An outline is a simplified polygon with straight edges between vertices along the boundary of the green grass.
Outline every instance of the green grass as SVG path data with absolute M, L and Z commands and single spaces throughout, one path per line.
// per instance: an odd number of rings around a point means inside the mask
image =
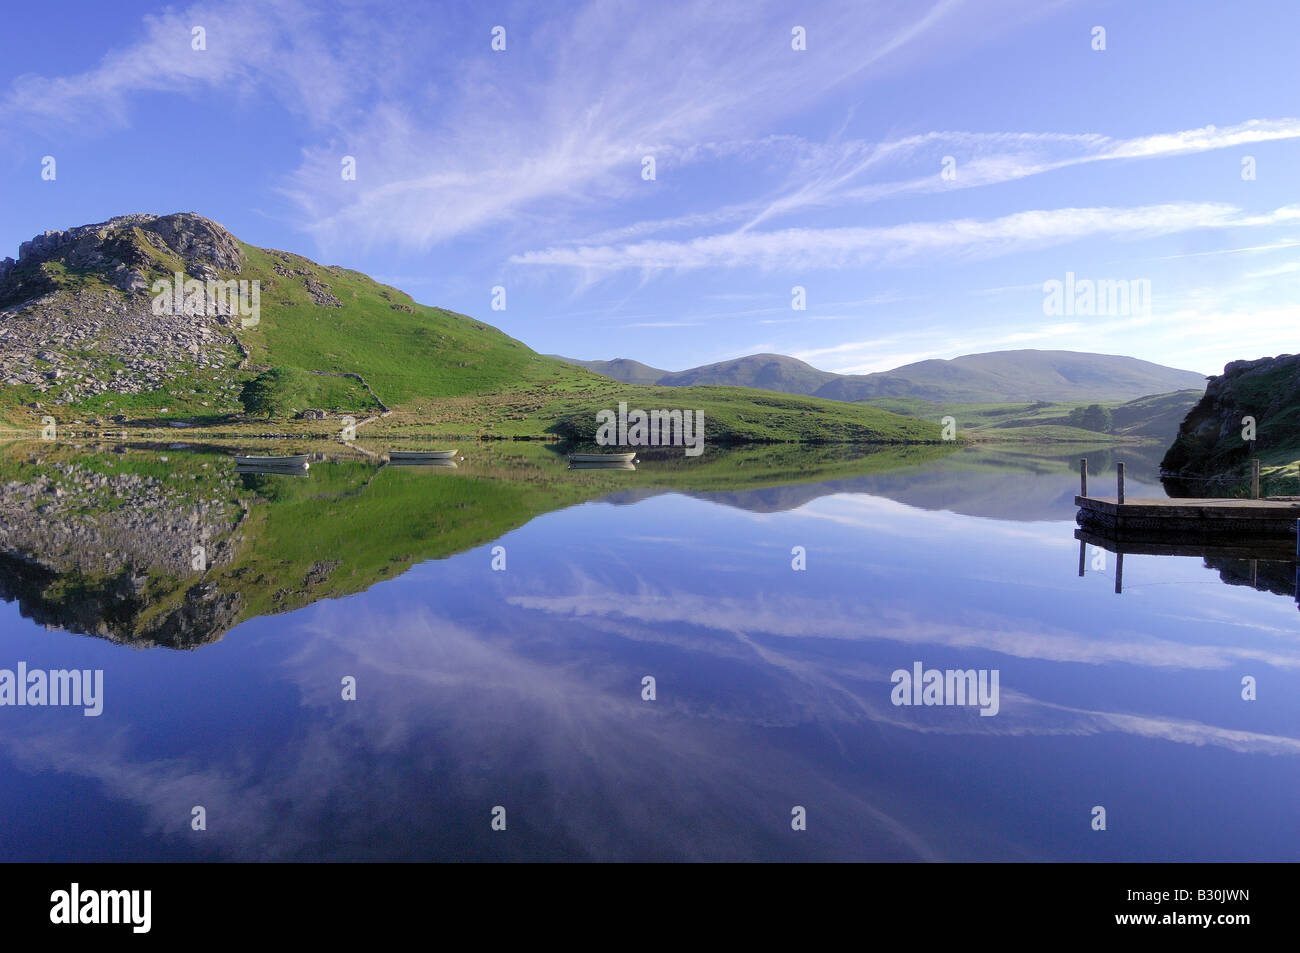
M 541 357 L 499 330 L 463 315 L 418 304 L 409 296 L 354 271 L 326 268 L 294 254 L 285 262 L 277 254 L 243 244 L 248 263 L 239 277 L 261 280 L 262 319 L 257 327 L 239 331 L 254 363 L 323 371 L 360 373 L 385 403 L 392 407 L 415 400 L 514 390 L 538 381 L 560 382 L 578 375 L 560 363 Z M 315 305 L 302 278 L 277 275 L 275 265 L 295 271 L 306 271 L 342 303 L 342 308 Z
M 731 444 L 743 442 L 924 442 L 940 440 L 938 425 L 864 406 L 736 387 L 650 387 L 626 385 L 535 352 L 498 329 L 472 317 L 416 303 L 410 296 L 355 271 L 315 264 L 302 256 L 240 244 L 246 258 L 237 279 L 260 282 L 259 324 L 233 331 L 248 354 L 241 366 L 207 369 L 177 365 L 175 380 L 156 390 L 134 395 L 108 394 L 80 400 L 70 407 L 56 404 L 57 389 L 38 396 L 29 388 L 0 388 L 0 418 L 30 430 L 44 412 L 65 420 L 123 414 L 148 426 L 179 418 L 217 428 L 256 426 L 244 417 L 238 401 L 241 385 L 272 366 L 309 373 L 310 386 L 297 388 L 293 410 L 311 407 L 363 417 L 386 407 L 395 412 L 383 425 L 391 432 L 415 431 L 494 437 L 562 437 L 583 441 L 594 437 L 597 410 L 615 409 L 620 400 L 640 409 L 690 409 L 704 412 L 706 441 Z M 182 260 L 153 246 L 137 226 L 109 240 L 144 253 L 147 282 L 185 270 Z M 55 288 L 124 295 L 96 272 L 74 272 L 55 261 L 41 276 Z M 317 302 L 312 291 L 336 298 L 341 307 Z M 35 400 L 45 405 L 37 412 L 21 406 Z M 344 375 L 360 375 L 366 385 Z

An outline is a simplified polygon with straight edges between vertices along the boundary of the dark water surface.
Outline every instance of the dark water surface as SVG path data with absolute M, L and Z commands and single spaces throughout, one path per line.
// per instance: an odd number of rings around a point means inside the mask
M 1114 554 L 1089 549 L 1080 579 L 1069 459 L 968 451 L 854 471 L 838 464 L 777 486 L 741 479 L 762 457 L 738 459 L 731 482 L 654 486 L 654 463 L 573 492 L 577 476 L 538 456 L 445 472 L 320 462 L 307 477 L 234 477 L 224 456 L 142 450 L 96 457 L 115 505 L 22 494 L 51 455 L 14 462 L 8 489 L 0 613 L 0 668 L 103 669 L 104 714 L 92 719 L 76 708 L 0 707 L 0 858 L 8 860 L 218 859 L 1288 860 L 1300 849 L 1300 614 L 1285 585 L 1251 587 L 1249 561 L 1214 567 L 1198 557 L 1125 556 L 1123 595 L 1114 594 Z M 892 705 L 891 672 L 923 667 L 998 671 L 1000 710 Z M 214 565 L 204 574 L 175 568 L 189 541 L 171 539 L 192 506 Z M 1162 495 L 1151 476 L 1130 467 L 1130 495 Z M 134 465 L 145 488 L 112 496 L 121 473 Z M 1256 679 L 1258 700 L 1242 700 L 1243 676 Z M 191 830 L 193 807 L 206 809 L 206 831 Z M 1094 806 L 1106 808 L 1106 831 L 1092 830 Z M 357 700 L 342 700 L 344 677 L 356 678 Z M 807 830 L 791 829 L 794 808 L 806 809 Z M 643 677 L 655 678 L 656 699 L 642 700 Z M 806 571 L 792 569 L 794 547 L 806 550 Z M 495 807 L 505 808 L 506 830 L 491 827 Z M 132 586 L 113 575 L 132 562 Z M 1288 565 L 1263 573 L 1285 583 Z

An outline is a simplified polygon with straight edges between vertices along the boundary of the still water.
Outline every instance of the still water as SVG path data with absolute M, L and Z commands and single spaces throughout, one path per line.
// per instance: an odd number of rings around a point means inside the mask
M 765 452 L 646 464 L 633 473 L 574 473 L 542 448 L 471 451 L 460 469 L 378 467 L 370 460 L 315 463 L 307 477 L 236 475 L 223 452 L 139 447 L 126 453 L 12 450 L 5 461 L 0 577 L 0 668 L 103 670 L 103 714 L 87 718 L 78 707 L 0 707 L 0 859 L 12 860 L 296 859 L 941 860 L 1294 860 L 1300 847 L 1300 614 L 1285 581 L 1295 566 L 1128 554 L 1117 596 L 1113 553 L 1089 548 L 1080 578 L 1070 453 L 1037 456 L 981 450 L 772 465 Z M 895 706 L 891 674 L 923 668 L 997 671 L 1000 696 L 995 716 L 971 706 Z M 1162 495 L 1153 478 L 1130 462 L 1129 494 Z M 193 542 L 203 545 L 205 569 L 190 566 Z M 1257 700 L 1242 700 L 1244 676 L 1255 679 Z

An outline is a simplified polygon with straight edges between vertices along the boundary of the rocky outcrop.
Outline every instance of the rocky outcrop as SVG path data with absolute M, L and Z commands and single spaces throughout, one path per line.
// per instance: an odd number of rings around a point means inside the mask
M 239 275 L 246 258 L 237 240 L 221 226 L 192 212 L 161 216 L 144 214 L 121 216 L 102 223 L 43 233 L 20 245 L 18 258 L 0 262 L 0 385 L 28 387 L 54 404 L 70 404 L 104 393 L 134 394 L 153 391 L 183 379 L 195 369 L 219 373 L 238 364 L 241 355 L 232 331 L 237 317 L 224 314 L 186 314 L 181 307 L 155 314 L 151 290 L 154 280 L 172 280 L 176 271 L 203 281 Z M 232 378 L 227 405 L 213 410 L 237 410 L 237 391 Z
M 1300 458 L 1300 354 L 1228 363 L 1223 374 L 1211 378 L 1203 397 L 1187 415 L 1161 464 L 1162 475 L 1170 481 L 1193 481 L 1226 487 L 1240 483 L 1245 478 L 1252 452 L 1273 463 Z M 1254 418 L 1255 437 L 1254 448 L 1246 438 L 1250 421 L 1245 418 Z
M 203 280 L 221 273 L 238 273 L 244 261 L 243 252 L 235 238 L 220 225 L 194 213 L 176 213 L 168 215 L 136 214 L 115 217 L 105 222 L 85 225 L 59 231 L 47 231 L 20 245 L 18 259 L 7 258 L 0 262 L 0 303 L 4 302 L 4 283 L 23 265 L 29 266 L 57 260 L 75 269 L 128 270 L 147 266 L 151 258 L 134 239 L 137 227 L 146 243 L 159 252 L 179 258 L 187 265 L 186 273 Z

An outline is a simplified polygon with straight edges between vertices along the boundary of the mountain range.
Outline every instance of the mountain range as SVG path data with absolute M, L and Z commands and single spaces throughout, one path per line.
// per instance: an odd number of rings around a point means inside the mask
M 558 358 L 626 383 L 666 386 L 713 385 L 746 387 L 853 402 L 881 398 L 910 398 L 936 402 L 988 403 L 1040 401 L 1122 401 L 1174 391 L 1205 388 L 1206 378 L 1200 374 L 1123 356 L 1071 351 L 1022 349 L 972 354 L 948 360 L 932 359 L 909 364 L 887 371 L 861 375 L 847 375 L 820 370 L 796 358 L 774 354 L 758 354 L 670 373 L 631 359 L 585 360 Z

